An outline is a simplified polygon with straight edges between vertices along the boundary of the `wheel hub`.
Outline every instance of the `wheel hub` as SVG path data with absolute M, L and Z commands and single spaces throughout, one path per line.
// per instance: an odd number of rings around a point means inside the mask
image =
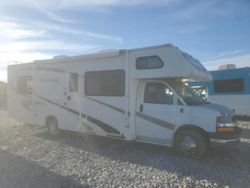
M 183 152 L 190 155 L 191 154 L 193 154 L 196 150 L 197 146 L 195 140 L 191 137 L 186 136 L 186 138 L 185 136 L 183 140 L 180 144 L 180 147 Z

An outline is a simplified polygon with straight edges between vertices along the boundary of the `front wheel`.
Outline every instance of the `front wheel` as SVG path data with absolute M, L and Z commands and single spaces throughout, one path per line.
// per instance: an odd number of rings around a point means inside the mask
M 195 159 L 200 159 L 204 158 L 207 153 L 209 145 L 208 146 L 208 142 L 205 136 L 198 131 L 194 130 L 185 129 L 177 133 L 175 140 L 175 148 L 178 153 L 187 157 Z

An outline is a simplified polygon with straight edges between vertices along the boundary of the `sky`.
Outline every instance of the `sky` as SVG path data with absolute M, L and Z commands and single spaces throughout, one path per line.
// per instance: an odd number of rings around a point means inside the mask
M 47 59 L 59 55 L 75 55 L 86 54 L 108 49 L 125 49 L 170 43 L 189 53 L 200 60 L 203 65 L 209 70 L 216 70 L 220 64 L 234 64 L 238 67 L 250 66 L 250 0 L 156 0 L 40 0 L 0 0 L 0 28 L 1 32 L 0 39 L 0 80 L 6 81 L 7 77 L 6 68 L 10 64 L 30 62 L 36 59 Z

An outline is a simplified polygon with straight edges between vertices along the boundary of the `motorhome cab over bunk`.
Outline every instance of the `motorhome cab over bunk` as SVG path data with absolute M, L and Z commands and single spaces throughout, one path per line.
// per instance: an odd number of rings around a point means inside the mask
M 125 50 L 121 50 L 71 57 L 61 57 L 45 60 L 40 60 L 24 64 L 12 65 L 8 67 L 8 108 L 10 115 L 26 123 L 38 125 L 46 125 L 49 131 L 55 134 L 60 129 L 102 136 L 175 147 L 178 152 L 189 157 L 198 158 L 205 156 L 211 141 L 219 140 L 223 142 L 238 140 L 238 131 L 232 119 L 233 112 L 225 107 L 205 102 L 190 89 L 184 82 L 190 79 L 206 81 L 211 79 L 210 73 L 203 67 L 199 61 L 171 44 L 165 45 Z

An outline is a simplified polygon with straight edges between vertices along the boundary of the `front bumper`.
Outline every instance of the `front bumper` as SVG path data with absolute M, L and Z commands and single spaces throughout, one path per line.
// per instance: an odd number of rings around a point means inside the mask
M 220 132 L 213 133 L 209 133 L 210 141 L 212 142 L 223 143 L 236 142 L 240 141 L 241 131 L 241 129 L 240 128 L 235 126 L 234 129 L 234 131 L 229 133 L 218 133 Z

